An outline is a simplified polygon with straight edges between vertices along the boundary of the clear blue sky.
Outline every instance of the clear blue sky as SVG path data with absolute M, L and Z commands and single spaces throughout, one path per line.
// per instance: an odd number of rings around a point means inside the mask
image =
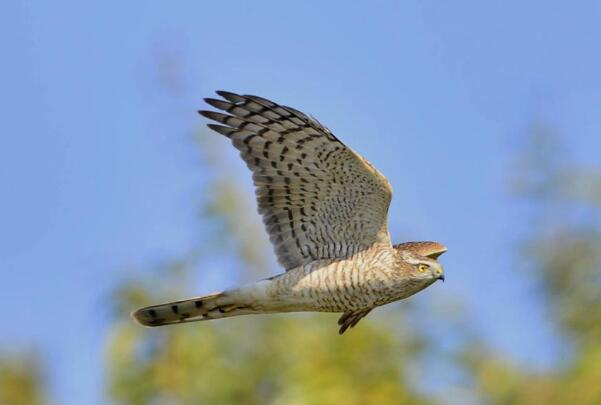
M 601 24 L 601 6 L 596 1 L 569 2 L 397 1 L 351 2 L 215 1 L 141 2 L 22 1 L 4 3 L 0 26 L 2 57 L 0 65 L 0 193 L 0 296 L 5 306 L 0 334 L 3 349 L 38 347 L 51 367 L 48 374 L 53 394 L 61 404 L 102 403 L 102 357 L 108 324 L 107 293 L 132 268 L 181 253 L 195 241 L 197 186 L 203 181 L 190 133 L 204 121 L 195 112 L 216 88 L 261 95 L 312 113 L 389 177 L 396 193 L 390 212 L 393 238 L 436 239 L 448 245 L 446 292 L 462 296 L 476 325 L 496 348 L 540 368 L 553 362 L 555 339 L 527 277 L 523 276 L 512 247 L 524 234 L 524 212 L 507 192 L 512 159 L 533 121 L 546 121 L 564 134 L 574 159 L 598 166 L 601 147 Z M 251 189 L 250 180 L 233 149 L 227 156 Z M 181 81 L 165 83 L 172 69 L 180 72 Z M 221 285 L 199 286 L 199 292 L 225 286 Z

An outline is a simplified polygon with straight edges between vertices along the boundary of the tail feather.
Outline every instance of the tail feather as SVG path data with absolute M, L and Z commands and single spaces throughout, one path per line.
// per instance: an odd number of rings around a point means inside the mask
M 226 292 L 220 292 L 199 297 L 141 308 L 135 311 L 131 315 L 135 320 L 142 325 L 152 327 L 179 323 L 199 321 L 256 313 L 258 313 L 245 304 L 236 303 L 232 293 Z

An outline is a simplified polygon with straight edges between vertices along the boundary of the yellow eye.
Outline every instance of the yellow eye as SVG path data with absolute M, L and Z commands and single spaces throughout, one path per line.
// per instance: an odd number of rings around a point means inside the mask
M 421 272 L 425 272 L 429 267 L 428 265 L 424 264 L 420 264 L 418 267 L 418 271 Z

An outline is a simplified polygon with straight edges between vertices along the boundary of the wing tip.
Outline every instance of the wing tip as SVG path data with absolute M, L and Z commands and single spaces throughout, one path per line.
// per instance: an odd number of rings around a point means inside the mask
M 229 115 L 221 113 L 221 112 L 206 110 L 198 110 L 198 113 L 206 118 L 219 122 L 223 122 L 226 119 L 230 117 Z
M 227 137 L 230 137 L 233 132 L 236 132 L 233 128 L 226 126 L 210 123 L 206 126 L 210 129 L 218 133 Z
M 218 99 L 210 98 L 204 98 L 205 102 L 213 107 L 227 112 L 228 111 L 235 105 L 230 102 Z
M 231 102 L 236 103 L 241 102 L 245 100 L 244 97 L 236 93 L 231 92 L 222 90 L 217 90 L 215 93 L 225 99 Z

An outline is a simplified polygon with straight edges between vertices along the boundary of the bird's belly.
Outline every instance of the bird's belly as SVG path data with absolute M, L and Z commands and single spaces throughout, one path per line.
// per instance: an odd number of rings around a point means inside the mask
M 407 289 L 394 273 L 383 266 L 366 266 L 348 261 L 340 260 L 325 265 L 313 264 L 293 269 L 275 279 L 274 292 L 278 297 L 278 301 L 287 303 L 290 311 L 306 311 L 341 312 L 371 308 L 404 298 L 410 294 L 406 295 Z

